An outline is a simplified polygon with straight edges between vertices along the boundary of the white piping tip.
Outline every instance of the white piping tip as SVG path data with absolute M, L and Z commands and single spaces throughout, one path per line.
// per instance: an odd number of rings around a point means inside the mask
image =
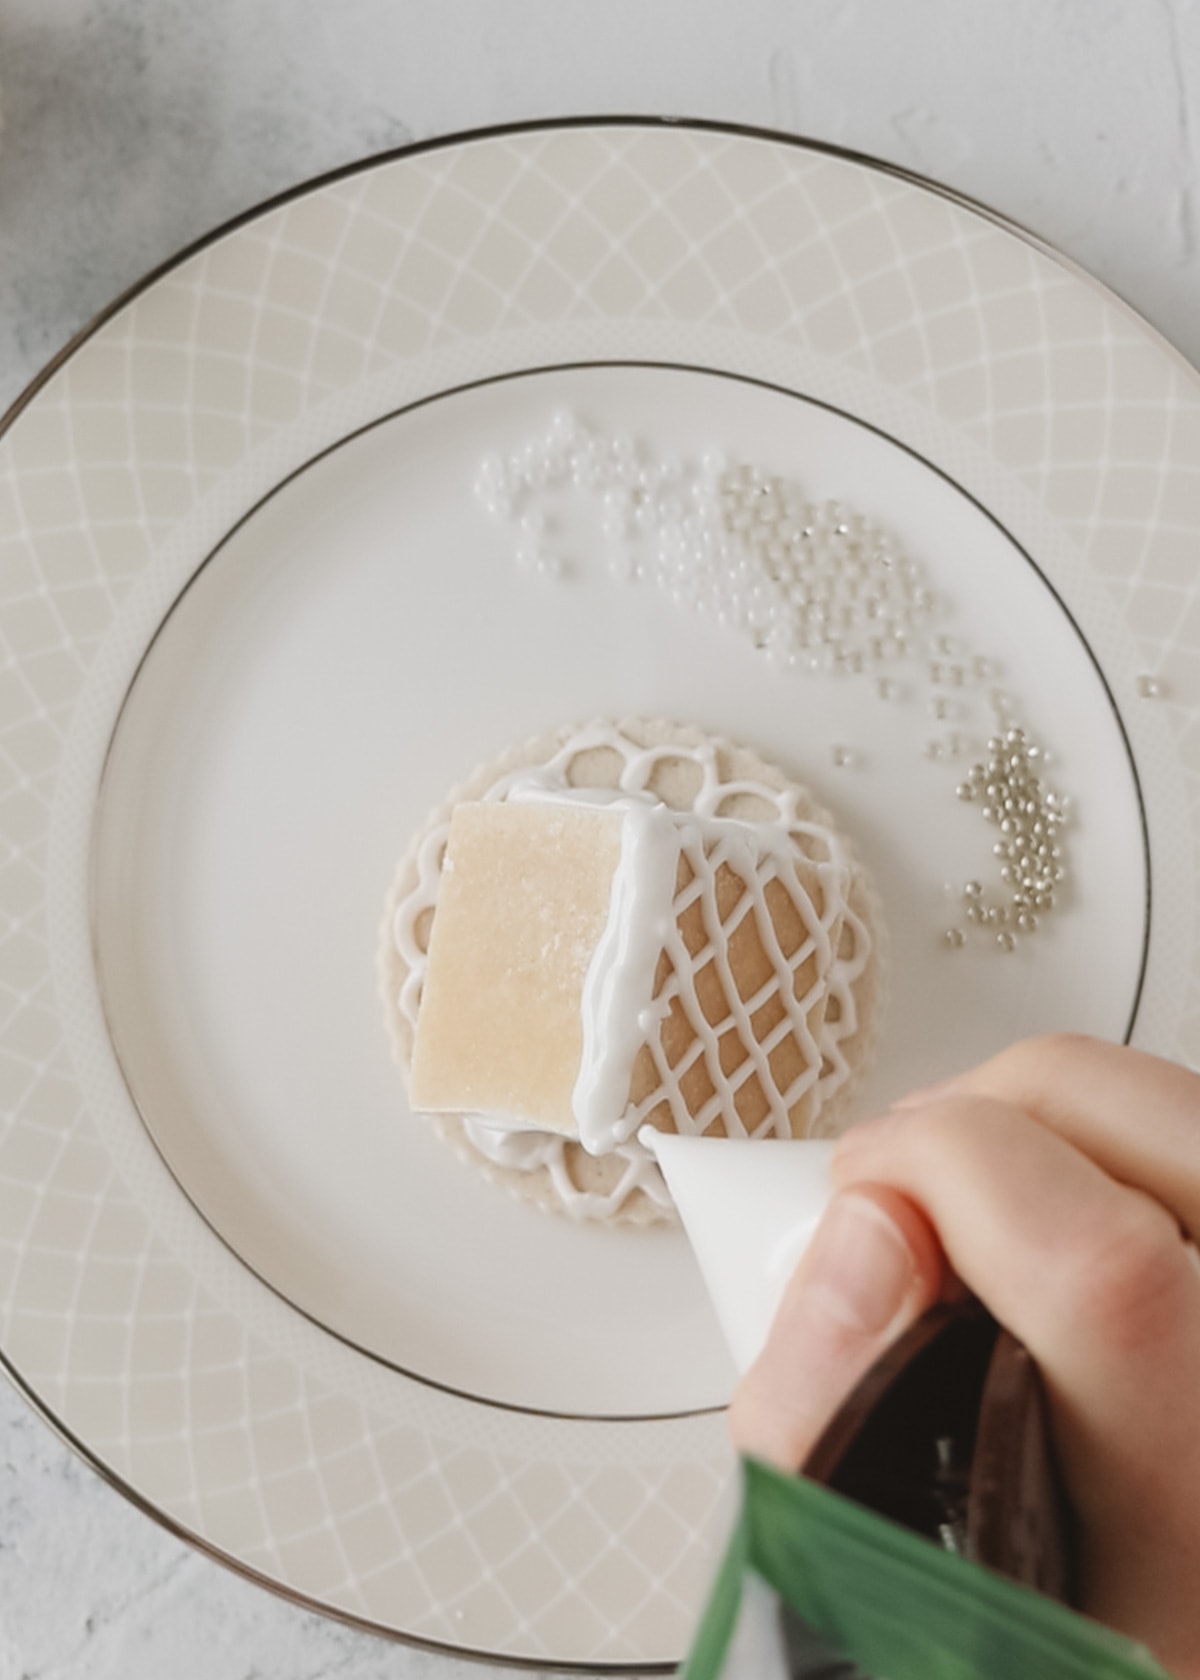
M 739 1371 L 746 1371 L 761 1349 L 785 1289 L 832 1195 L 830 1172 L 834 1140 L 739 1140 L 683 1137 L 643 1125 L 636 1137 L 659 1164 L 691 1244 L 727 1343 Z

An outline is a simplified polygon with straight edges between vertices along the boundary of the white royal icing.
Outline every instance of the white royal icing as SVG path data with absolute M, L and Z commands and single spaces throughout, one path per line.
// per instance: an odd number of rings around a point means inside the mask
M 851 872 L 837 833 L 801 816 L 796 789 L 778 789 L 753 779 L 721 781 L 715 744 L 639 746 L 612 724 L 597 724 L 573 733 L 547 763 L 510 771 L 483 795 L 484 800 L 557 801 L 619 809 L 626 815 L 608 922 L 587 971 L 581 1004 L 584 1051 L 572 1103 L 583 1148 L 621 1161 L 621 1176 L 608 1193 L 582 1191 L 570 1177 L 566 1137 L 514 1129 L 496 1117 L 466 1116 L 463 1124 L 470 1144 L 494 1165 L 521 1173 L 546 1169 L 566 1212 L 579 1219 L 605 1219 L 639 1189 L 661 1208 L 671 1205 L 660 1171 L 635 1134 L 651 1110 L 667 1099 L 676 1131 L 697 1136 L 722 1115 L 729 1136 L 791 1136 L 789 1110 L 811 1089 L 814 1114 L 845 1081 L 850 1071 L 841 1047 L 859 1028 L 853 988 L 870 958 L 870 934 L 846 901 Z M 417 882 L 397 908 L 392 935 L 407 971 L 398 1001 L 401 1012 L 415 1030 L 427 956 L 417 937 L 418 922 L 436 903 L 449 821 L 431 827 L 417 852 Z M 773 972 L 756 995 L 740 1000 L 715 899 L 716 872 L 729 863 L 748 888 L 738 911 L 753 915 Z M 649 789 L 661 762 L 681 760 L 697 766 L 702 780 L 689 811 L 670 810 Z M 697 1037 L 681 1064 L 669 1068 L 653 1029 L 679 992 Z M 765 894 L 771 880 L 780 880 L 803 919 L 807 938 L 789 957 L 778 943 Z M 622 762 L 616 788 L 573 787 L 569 769 L 581 754 L 599 749 L 617 752 Z M 816 1040 L 807 1024 L 813 996 L 795 997 L 794 972 L 815 953 L 818 982 L 836 1003 Z M 717 964 L 730 1014 L 725 1021 L 709 1024 L 695 997 L 693 976 L 709 959 Z M 773 1048 L 789 1033 L 802 1045 L 804 1070 L 787 1091 L 778 1092 L 767 1062 Z M 678 929 L 678 916 L 695 897 L 704 897 L 710 941 L 701 954 L 689 956 Z M 742 1127 L 734 1102 L 737 1087 L 756 1072 L 770 1111 L 751 1134 Z M 661 1081 L 639 1106 L 627 1103 L 633 1059 L 644 1043 L 654 1057 Z M 713 1097 L 694 1115 L 688 1110 L 679 1081 L 701 1055 L 714 1085 Z M 817 862 L 824 900 L 819 913 L 795 878 L 797 839 Z M 751 824 L 722 814 L 736 795 L 750 795 L 774 807 L 775 817 Z M 728 1077 L 721 1070 L 718 1040 L 733 1024 L 747 1049 L 748 1059 Z M 759 1044 L 750 1017 L 776 992 L 786 1007 L 779 1025 Z M 648 1005 L 660 953 L 667 950 L 672 972 L 660 996 Z M 851 931 L 850 956 L 832 950 L 829 934 L 840 922 Z M 678 899 L 674 891 L 679 855 L 686 857 L 694 877 Z
M 583 1191 L 574 1181 L 567 1166 L 566 1139 L 552 1134 L 532 1132 L 502 1132 L 490 1126 L 480 1117 L 465 1117 L 464 1128 L 468 1140 L 478 1152 L 495 1165 L 523 1173 L 545 1168 L 565 1210 L 576 1220 L 601 1220 L 615 1213 L 634 1192 L 639 1190 L 660 1208 L 669 1209 L 672 1203 L 662 1175 L 649 1152 L 634 1139 L 618 1146 L 612 1153 L 622 1164 L 622 1174 L 609 1192 Z
M 608 921 L 589 963 L 581 995 L 582 1054 L 572 1104 L 580 1143 L 592 1155 L 608 1153 L 636 1131 L 637 1119 L 626 1111 L 632 1066 L 646 1034 L 657 964 L 674 922 L 675 887 L 682 839 L 672 813 L 662 806 L 629 797 L 612 802 L 624 809 L 620 857 L 613 881 Z

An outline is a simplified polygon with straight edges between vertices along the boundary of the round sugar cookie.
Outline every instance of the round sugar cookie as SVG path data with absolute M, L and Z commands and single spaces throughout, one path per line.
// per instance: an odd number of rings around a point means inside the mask
M 829 1000 L 819 1042 L 823 1062 L 805 1135 L 836 1134 L 849 1090 L 872 1053 L 884 1004 L 884 929 L 876 892 L 853 847 L 810 791 L 747 747 L 687 725 L 636 719 L 571 727 L 531 739 L 479 768 L 434 811 L 401 860 L 387 900 L 379 937 L 377 979 L 395 1059 L 408 1079 L 422 981 L 451 812 L 459 803 L 502 797 L 523 772 L 548 770 L 561 787 L 615 790 L 637 775 L 637 786 L 677 811 L 694 811 L 701 798 L 709 812 L 750 822 L 778 821 L 782 810 L 789 812 L 789 831 L 799 851 L 815 864 L 840 863 L 848 878 L 846 904 L 829 981 Z M 439 1114 L 428 1117 L 445 1141 L 493 1182 L 541 1208 L 578 1219 L 628 1224 L 652 1224 L 675 1217 L 660 1172 L 635 1137 L 607 1155 L 591 1156 L 578 1142 L 549 1134 L 497 1132 L 465 1116 Z

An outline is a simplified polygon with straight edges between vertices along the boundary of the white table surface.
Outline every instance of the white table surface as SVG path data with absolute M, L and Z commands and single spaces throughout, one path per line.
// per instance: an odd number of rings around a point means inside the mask
M 868 153 L 960 189 L 1042 236 L 1118 290 L 1187 355 L 1200 364 L 1200 0 L 722 0 L 0 0 L 0 83 L 5 121 L 0 160 L 0 406 L 7 405 L 53 353 L 116 294 L 193 238 L 285 187 L 368 153 L 468 127 L 546 116 L 610 112 L 683 115 L 771 126 Z M 129 1506 L 71 1454 L 6 1386 L 0 1383 L 0 1680 L 372 1680 L 386 1676 L 454 1680 L 478 1667 L 383 1641 L 296 1610 L 196 1554 Z

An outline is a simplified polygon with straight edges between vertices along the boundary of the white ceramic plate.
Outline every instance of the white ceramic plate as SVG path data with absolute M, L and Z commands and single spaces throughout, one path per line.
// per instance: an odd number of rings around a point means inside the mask
M 452 782 L 524 735 L 599 714 L 670 715 L 743 738 L 811 782 L 859 839 L 883 893 L 895 985 L 877 1067 L 859 1109 L 1029 1031 L 1079 1027 L 1191 1059 L 1197 1042 L 1195 913 L 1200 381 L 1138 318 L 1035 243 L 929 186 L 773 136 L 626 122 L 559 125 L 454 140 L 363 165 L 257 213 L 169 267 L 84 335 L 11 414 L 0 444 L 0 767 L 2 1343 L 9 1369 L 92 1461 L 162 1518 L 260 1578 L 323 1609 L 447 1648 L 550 1663 L 645 1665 L 679 1658 L 702 1590 L 729 1462 L 720 1415 L 731 1373 L 679 1236 L 587 1230 L 532 1213 L 462 1167 L 406 1110 L 373 995 L 375 926 L 398 851 Z M 870 683 L 776 670 L 751 644 L 608 572 L 587 498 L 563 502 L 574 567 L 564 581 L 528 576 L 470 494 L 479 459 L 536 435 L 561 408 L 664 454 L 719 447 L 876 519 L 928 570 L 953 647 L 997 669 L 1076 803 L 1066 907 L 1012 955 L 939 941 L 959 905 L 945 886 L 987 872 L 992 832 L 953 793 L 961 764 L 924 757 L 936 685 L 918 660 L 886 703 Z M 949 696 L 965 743 L 986 737 L 988 677 Z

